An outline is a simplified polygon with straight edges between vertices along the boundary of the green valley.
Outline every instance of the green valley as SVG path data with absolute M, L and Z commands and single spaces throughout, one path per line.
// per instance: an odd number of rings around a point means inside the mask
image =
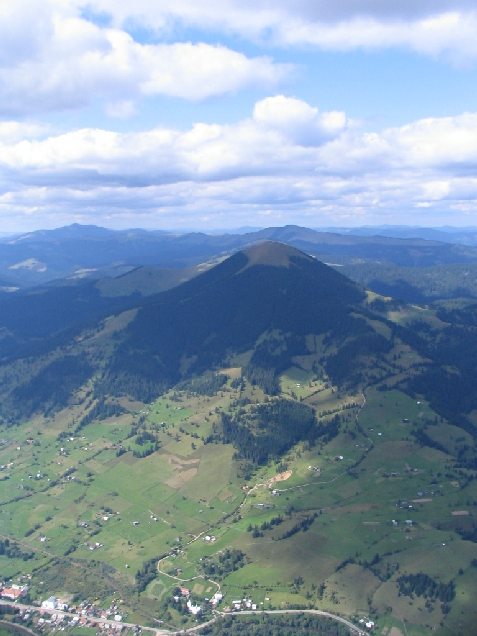
M 444 396 L 447 375 L 460 376 L 470 359 L 453 368 L 456 347 L 472 348 L 471 310 L 435 310 L 412 307 L 369 294 L 315 260 L 273 245 L 258 252 L 245 252 L 145 304 L 83 328 L 81 335 L 32 359 L 11 360 L 2 366 L 3 418 L 0 443 L 0 578 L 28 588 L 28 603 L 43 601 L 53 595 L 75 606 L 86 600 L 103 609 L 120 599 L 122 620 L 158 629 L 174 630 L 198 626 L 222 612 L 231 615 L 203 628 L 202 633 L 239 633 L 249 611 L 321 610 L 352 622 L 356 628 L 396 636 L 469 634 L 477 616 L 472 597 L 477 581 L 477 552 L 474 401 L 473 384 L 465 385 L 467 402 L 451 416 L 452 397 Z M 84 367 L 69 379 L 67 399 L 60 390 L 69 367 L 50 367 L 71 357 L 84 361 Z M 230 322 L 237 298 L 249 322 Z M 266 280 L 270 317 L 256 300 Z M 55 400 L 43 400 L 44 386 L 56 386 Z M 250 617 L 249 633 L 260 628 Z M 230 307 L 220 310 L 224 296 Z

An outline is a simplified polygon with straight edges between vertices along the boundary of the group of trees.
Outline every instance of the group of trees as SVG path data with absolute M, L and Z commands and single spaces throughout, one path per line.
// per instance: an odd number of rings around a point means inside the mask
M 307 515 L 305 516 L 282 535 L 278 538 L 281 540 L 286 539 L 296 534 L 301 531 L 306 532 L 310 527 L 313 523 L 317 516 L 316 512 L 311 515 Z
M 240 550 L 227 548 L 227 549 L 211 557 L 205 557 L 201 564 L 201 568 L 204 574 L 209 577 L 221 578 L 226 576 L 232 572 L 244 567 L 249 561 L 248 557 Z
M 286 337 L 279 338 L 275 337 L 270 337 L 266 339 L 256 347 L 249 364 L 244 366 L 243 371 L 243 375 L 248 379 L 250 383 L 258 386 L 267 394 L 272 395 L 276 395 L 280 393 L 280 387 L 278 377 L 279 374 L 292 365 L 292 360 L 293 356 L 302 355 L 308 353 L 304 338 L 296 335 L 290 335 Z
M 402 575 L 396 580 L 400 595 L 411 596 L 414 594 L 419 597 L 423 596 L 433 600 L 439 600 L 444 603 L 450 603 L 455 597 L 455 582 L 452 580 L 447 583 L 441 583 L 436 581 L 426 574 L 422 573 Z
M 76 434 L 84 427 L 96 420 L 103 420 L 112 417 L 117 417 L 125 413 L 126 409 L 117 402 L 113 401 L 106 401 L 106 399 L 102 396 L 90 410 L 78 423 L 75 429 Z
M 0 556 L 5 556 L 11 559 L 22 559 L 24 562 L 34 557 L 33 551 L 23 552 L 17 544 L 13 543 L 8 539 L 4 540 L 0 540 Z
M 269 457 L 278 458 L 296 443 L 301 440 L 314 438 L 315 416 L 314 410 L 304 404 L 298 403 L 294 401 L 280 398 L 267 403 L 254 406 L 248 411 L 241 409 L 233 416 L 222 412 L 222 422 L 224 441 L 233 444 L 239 452 L 241 457 L 255 464 L 263 464 Z
M 354 378 L 360 379 L 359 369 L 363 366 L 359 362 L 359 357 L 368 357 L 388 353 L 393 345 L 391 341 L 379 334 L 371 331 L 361 333 L 347 341 L 335 354 L 327 358 L 325 366 L 327 374 L 332 380 L 334 384 L 341 385 L 347 380 Z
M 214 396 L 227 382 L 228 378 L 226 375 L 209 371 L 203 375 L 180 383 L 176 388 L 180 390 L 186 390 L 197 395 L 201 395 Z
M 213 624 L 202 629 L 202 633 L 208 636 L 349 636 L 349 628 L 335 620 L 310 614 L 285 614 L 278 616 L 263 614 L 259 616 L 245 617 L 237 617 L 233 616 L 225 617 Z
M 163 555 L 150 559 L 144 562 L 142 568 L 136 572 L 135 578 L 137 590 L 138 592 L 142 592 L 146 589 L 147 585 L 155 579 L 157 574 L 157 562 L 168 554 Z

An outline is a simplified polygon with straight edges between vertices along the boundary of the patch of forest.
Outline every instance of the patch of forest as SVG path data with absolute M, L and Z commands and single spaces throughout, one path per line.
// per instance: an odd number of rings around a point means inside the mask
M 477 264 L 473 263 L 461 264 L 456 263 L 439 265 L 432 267 L 418 267 L 400 266 L 383 263 L 369 263 L 348 264 L 339 268 L 339 271 L 365 287 L 381 295 L 400 299 L 410 303 L 428 303 L 438 299 L 464 297 L 477 298 Z
M 232 572 L 236 571 L 246 565 L 251 560 L 240 550 L 228 548 L 210 557 L 204 557 L 200 565 L 200 569 L 206 577 L 222 579 Z
M 6 415 L 17 419 L 28 418 L 34 413 L 41 412 L 46 416 L 68 405 L 70 399 L 73 393 L 85 383 L 91 376 L 94 370 L 84 354 L 68 355 L 47 365 L 37 374 L 27 382 L 15 388 L 6 402 L 5 407 Z
M 199 377 L 191 378 L 190 380 L 181 382 L 176 386 L 177 390 L 186 390 L 193 394 L 205 396 L 213 396 L 227 383 L 228 377 L 223 374 L 210 371 Z
M 278 458 L 296 443 L 301 440 L 314 441 L 316 437 L 315 416 L 314 410 L 306 405 L 288 399 L 278 398 L 263 404 L 253 405 L 248 412 L 241 407 L 233 416 L 222 412 L 222 421 L 223 435 L 225 443 L 232 443 L 242 458 L 256 464 L 261 464 L 267 461 L 269 457 Z
M 404 595 L 413 598 L 413 596 L 424 597 L 430 601 L 439 601 L 445 605 L 443 609 L 446 614 L 449 610 L 449 605 L 455 597 L 455 584 L 453 580 L 446 583 L 437 582 L 427 574 L 421 572 L 416 574 L 401 575 L 396 581 L 399 591 L 399 595 Z
M 21 559 L 24 561 L 34 558 L 34 553 L 31 551 L 26 552 L 22 551 L 20 547 L 16 543 L 12 542 L 8 539 L 0 540 L 0 556 L 4 556 L 10 559 Z
M 251 384 L 259 386 L 267 395 L 278 395 L 280 392 L 280 385 L 278 375 L 292 365 L 292 358 L 295 356 L 304 355 L 308 353 L 304 337 L 300 337 L 295 335 L 290 335 L 287 337 L 271 337 L 267 338 L 256 347 L 249 363 L 243 367 L 243 375 L 248 379 Z
M 228 616 L 209 626 L 202 628 L 201 633 L 210 636 L 349 636 L 349 628 L 337 621 L 325 617 L 315 616 L 311 614 L 285 614 L 277 616 L 266 614 L 258 616 L 242 617 Z

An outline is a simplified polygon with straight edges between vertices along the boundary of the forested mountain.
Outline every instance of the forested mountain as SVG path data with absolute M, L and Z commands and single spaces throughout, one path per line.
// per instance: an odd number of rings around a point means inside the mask
M 235 255 L 199 277 L 149 300 L 126 330 L 123 342 L 118 347 L 103 380 L 104 391 L 115 394 L 130 393 L 145 400 L 179 381 L 182 376 L 183 360 L 188 360 L 187 373 L 201 373 L 222 363 L 229 356 L 249 350 L 262 334 L 276 332 L 276 337 L 268 347 L 269 355 L 266 361 L 260 347 L 250 361 L 250 373 L 255 366 L 262 371 L 289 366 L 293 355 L 306 352 L 304 337 L 310 333 L 320 334 L 327 332 L 344 340 L 350 335 L 372 330 L 363 321 L 351 315 L 352 310 L 364 297 L 364 292 L 356 285 L 330 267 L 291 248 L 274 242 L 266 242 Z
M 474 358 L 473 308 L 462 308 L 458 314 L 439 309 L 438 317 L 454 326 L 443 331 L 418 321 L 404 328 L 387 320 L 388 306 L 381 301 L 366 306 L 364 291 L 338 271 L 307 255 L 283 244 L 267 241 L 234 255 L 190 280 L 161 293 L 144 296 L 137 292 L 129 293 L 139 277 L 142 282 L 151 272 L 138 270 L 109 283 L 88 281 L 78 285 L 46 287 L 7 296 L 0 306 L 0 351 L 4 364 L 14 360 L 49 355 L 60 347 L 66 350 L 85 328 L 96 330 L 107 316 L 134 309 L 134 316 L 115 336 L 115 344 L 101 364 L 85 358 L 80 371 L 73 369 L 74 356 L 69 358 L 70 375 L 84 382 L 86 373 L 95 376 L 95 396 L 126 396 L 148 402 L 180 381 L 226 365 L 237 355 L 250 351 L 242 374 L 270 395 L 279 394 L 278 375 L 290 366 L 294 357 L 310 355 L 316 345 L 310 344 L 309 335 L 324 337 L 322 346 L 329 348 L 320 361 L 335 384 L 360 384 L 365 366 L 355 361 L 384 356 L 392 347 L 393 338 L 398 337 L 408 343 L 429 361 L 422 374 L 406 385 L 410 390 L 428 395 L 441 413 L 459 423 L 458 414 L 470 413 L 477 405 L 477 390 L 471 370 Z M 54 385 L 64 368 L 56 363 L 45 372 L 47 380 L 40 373 L 10 395 L 9 408 L 19 399 L 38 408 L 46 401 L 33 395 L 36 391 L 43 395 L 49 382 Z M 384 337 L 382 329 L 373 328 L 370 318 L 380 320 L 391 336 Z M 179 279 L 168 274 L 163 283 L 167 287 Z M 67 393 L 54 389 L 63 404 Z M 187 270 L 190 276 L 198 270 Z
M 2 537 L 10 542 L 0 557 L 4 579 L 28 575 L 30 599 L 37 604 L 52 595 L 107 602 L 121 594 L 121 613 L 164 622 L 176 631 L 213 618 L 211 595 L 221 589 L 219 608 L 319 609 L 361 625 L 372 618 L 382 632 L 404 618 L 410 635 L 428 629 L 441 636 L 471 632 L 477 614 L 468 604 L 477 583 L 477 374 L 477 305 L 470 299 L 441 300 L 430 307 L 372 293 L 317 258 L 277 241 L 262 240 L 245 249 L 191 268 L 135 268 L 114 279 L 71 280 L 3 294 L 0 304 L 0 490 Z M 330 633 L 337 624 L 290 616 L 275 622 L 253 616 L 254 634 L 277 629 Z M 251 623 L 228 620 L 216 626 L 228 633 L 251 630 Z M 190 590 L 190 601 L 204 610 L 192 618 L 177 579 Z M 309 240 L 301 228 L 283 228 L 288 240 Z M 379 273 L 378 264 L 367 264 L 369 274 Z M 389 274 L 395 266 L 380 267 Z

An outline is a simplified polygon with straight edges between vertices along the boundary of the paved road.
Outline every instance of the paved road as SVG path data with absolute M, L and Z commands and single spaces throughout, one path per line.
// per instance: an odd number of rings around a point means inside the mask
M 138 626 L 144 631 L 148 631 L 152 632 L 157 636 L 170 636 L 187 633 L 193 634 L 210 625 L 217 621 L 219 617 L 234 615 L 238 616 L 243 615 L 272 614 L 300 614 L 305 613 L 317 615 L 333 619 L 344 624 L 356 633 L 365 636 L 370 636 L 370 634 L 342 617 L 324 611 L 311 609 L 307 610 L 260 610 L 254 611 L 250 610 L 225 612 L 216 611 L 214 618 L 202 624 L 186 629 L 174 631 L 143 626 Z M 60 614 L 71 618 L 79 616 L 77 614 L 65 611 L 45 609 L 25 604 L 0 600 L 0 604 L 14 606 L 23 610 L 39 612 L 41 610 L 49 615 Z M 133 628 L 137 624 L 123 622 L 119 623 L 110 619 L 91 617 L 86 617 L 90 621 L 99 624 L 122 625 L 129 628 Z

